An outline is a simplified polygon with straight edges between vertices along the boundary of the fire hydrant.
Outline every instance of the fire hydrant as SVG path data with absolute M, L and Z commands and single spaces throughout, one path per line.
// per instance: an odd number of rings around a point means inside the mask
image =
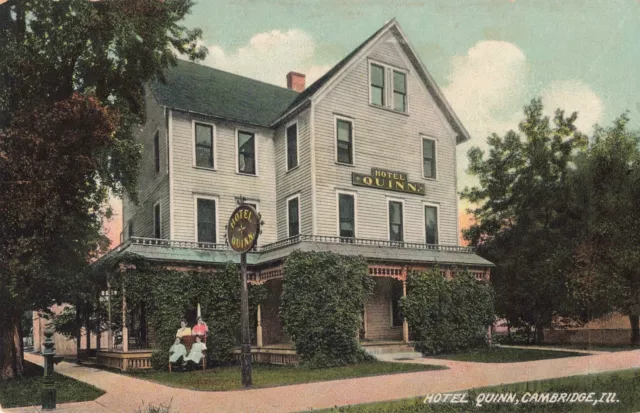
M 56 410 L 56 392 L 54 376 L 54 365 L 61 361 L 61 357 L 55 357 L 54 342 L 52 338 L 54 331 L 48 328 L 44 332 L 45 337 L 43 354 L 44 360 L 44 375 L 42 391 L 42 410 Z

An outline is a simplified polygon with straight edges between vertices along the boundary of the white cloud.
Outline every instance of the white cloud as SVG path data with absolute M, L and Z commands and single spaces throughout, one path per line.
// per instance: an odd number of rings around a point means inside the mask
M 552 83 L 543 91 L 541 96 L 545 111 L 549 116 L 553 116 L 554 111 L 559 108 L 564 110 L 567 117 L 576 110 L 579 113 L 576 122 L 577 128 L 584 133 L 591 134 L 595 123 L 600 123 L 604 109 L 604 105 L 600 98 L 586 85 L 580 81 L 572 80 L 558 81 Z
M 286 74 L 292 70 L 306 75 L 306 86 L 311 84 L 330 69 L 330 65 L 319 65 L 314 62 L 315 54 L 315 40 L 305 32 L 298 29 L 292 29 L 285 32 L 278 30 L 256 34 L 250 40 L 248 44 L 232 51 L 226 51 L 218 45 L 208 45 L 209 53 L 203 64 L 223 70 L 284 87 L 286 83 Z
M 516 129 L 523 116 L 522 108 L 532 98 L 541 95 L 546 114 L 552 116 L 556 108 L 564 109 L 568 115 L 574 111 L 578 111 L 577 127 L 585 133 L 591 133 L 593 124 L 600 121 L 604 107 L 599 97 L 585 84 L 576 80 L 555 81 L 538 93 L 530 85 L 527 59 L 524 53 L 514 44 L 501 41 L 481 41 L 468 50 L 466 55 L 453 57 L 449 83 L 443 90 L 444 94 L 472 137 L 471 141 L 458 146 L 458 188 L 476 184 L 476 180 L 465 173 L 468 166 L 467 151 L 474 145 L 486 151 L 488 147 L 486 139 L 492 132 L 501 135 L 511 129 Z

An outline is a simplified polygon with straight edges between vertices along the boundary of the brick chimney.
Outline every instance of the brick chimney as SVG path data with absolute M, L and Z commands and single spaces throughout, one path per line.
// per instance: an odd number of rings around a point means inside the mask
M 291 71 L 286 75 L 287 83 L 287 88 L 293 90 L 297 92 L 302 92 L 305 88 L 305 75 L 303 74 Z

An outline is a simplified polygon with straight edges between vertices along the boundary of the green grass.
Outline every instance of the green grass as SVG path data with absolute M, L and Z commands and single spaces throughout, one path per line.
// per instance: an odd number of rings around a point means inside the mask
M 43 368 L 27 361 L 23 377 L 0 382 L 0 405 L 4 408 L 18 407 L 36 405 L 41 405 L 41 389 L 43 377 Z M 104 391 L 92 386 L 76 380 L 56 373 L 55 375 L 55 384 L 57 391 L 57 403 L 77 402 L 94 400 L 104 394 Z
M 629 345 L 601 345 L 579 344 L 541 344 L 539 345 L 533 344 L 530 346 L 560 348 L 565 349 L 569 351 L 574 350 L 587 350 L 598 351 L 611 352 L 628 351 L 640 349 L 640 348 L 636 347 L 632 347 Z M 528 346 L 525 344 L 521 346 Z
M 469 391 L 467 398 L 470 403 L 464 405 L 458 404 L 423 404 L 424 398 L 415 398 L 396 401 L 344 407 L 325 410 L 321 412 L 366 413 L 451 413 L 458 412 L 471 413 L 475 412 L 490 413 L 520 413 L 529 412 L 552 413 L 630 413 L 640 411 L 640 369 L 634 369 L 608 373 L 572 377 L 482 388 Z M 484 404 L 480 406 L 475 406 L 475 399 L 478 394 L 491 392 L 500 393 L 515 392 L 518 399 L 526 393 L 556 392 L 561 393 L 596 393 L 595 400 L 599 399 L 602 393 L 616 393 L 617 403 L 592 405 L 586 403 L 540 404 Z
M 261 388 L 304 383 L 391 374 L 442 369 L 446 367 L 418 364 L 382 362 L 376 361 L 341 367 L 314 369 L 292 366 L 280 366 L 260 364 L 253 364 L 252 380 L 254 388 Z M 207 391 L 222 391 L 242 389 L 240 366 L 234 365 L 190 372 L 181 372 L 137 371 L 129 374 L 138 378 L 160 383 L 168 386 Z
M 558 351 L 514 348 L 488 347 L 465 352 L 452 354 L 442 354 L 434 356 L 426 356 L 432 358 L 471 362 L 490 363 L 510 363 L 549 359 L 580 356 L 588 355 L 583 353 Z

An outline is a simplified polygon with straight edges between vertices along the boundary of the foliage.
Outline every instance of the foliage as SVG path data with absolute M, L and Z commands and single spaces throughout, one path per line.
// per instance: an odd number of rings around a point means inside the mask
M 312 368 L 288 365 L 253 364 L 252 381 L 252 388 L 262 388 L 352 378 L 405 373 L 446 369 L 442 366 L 419 364 L 371 361 L 350 365 L 325 368 Z M 135 373 L 127 372 L 134 377 L 163 384 L 168 386 L 203 391 L 227 391 L 244 389 L 240 380 L 241 366 L 237 365 L 217 367 L 193 374 L 170 373 L 165 369 L 164 371 L 144 370 Z
M 0 406 L 7 408 L 27 406 L 36 406 L 41 405 L 41 394 L 43 377 L 44 373 L 43 368 L 32 363 L 26 361 L 24 372 L 22 377 L 4 381 L 0 387 Z M 104 391 L 85 383 L 54 372 L 55 383 L 57 394 L 57 403 L 64 403 L 86 401 L 94 400 L 104 394 Z
M 580 231 L 580 221 L 572 214 L 571 203 L 572 199 L 566 183 L 576 155 L 585 147 L 586 137 L 575 129 L 576 113 L 567 118 L 562 110 L 557 110 L 552 121 L 543 115 L 541 100 L 533 100 L 524 110 L 525 117 L 519 126 L 519 132 L 510 131 L 503 137 L 493 134 L 488 139 L 490 150 L 487 159 L 479 148 L 469 150 L 469 173 L 479 178 L 479 185 L 464 190 L 460 197 L 477 206 L 470 210 L 475 222 L 464 234 L 465 239 L 478 248 L 478 253 L 496 264 L 496 268 L 492 270 L 492 283 L 496 291 L 496 309 L 499 316 L 507 319 L 511 326 L 534 326 L 539 334 L 544 327 L 550 326 L 555 314 L 579 312 L 567 289 L 567 277 L 573 265 L 573 254 Z
M 445 352 L 454 352 L 486 345 L 487 328 L 494 322 L 494 294 L 490 285 L 477 280 L 466 271 L 457 274 L 451 281 L 442 276 L 437 268 L 427 272 L 412 272 L 408 275 L 407 286 L 407 296 L 400 299 L 401 312 L 408 322 L 414 335 L 415 349 L 424 354 L 437 354 Z
M 305 252 L 295 251 L 285 260 L 281 313 L 285 331 L 295 344 L 296 351 L 303 365 L 314 367 L 330 367 L 360 362 L 368 358 L 364 350 L 360 348 L 357 332 L 361 325 L 365 302 L 373 291 L 373 281 L 368 275 L 368 268 L 365 260 L 361 257 L 349 257 L 327 252 Z
M 152 403 L 150 403 L 141 408 L 136 409 L 136 413 L 172 413 L 171 406 L 171 401 L 170 403 L 166 405 L 162 404 L 156 405 Z
M 175 53 L 185 53 L 191 58 L 203 58 L 205 50 L 196 44 L 201 31 L 187 29 L 180 23 L 192 6 L 192 0 L 118 0 L 93 2 L 84 0 L 51 1 L 47 0 L 9 0 L 0 5 L 0 189 L 3 195 L 0 200 L 0 304 L 0 378 L 11 377 L 21 372 L 22 361 L 13 336 L 17 333 L 21 314 L 27 310 L 45 309 L 55 302 L 80 302 L 95 298 L 94 287 L 79 275 L 81 269 L 107 246 L 107 240 L 101 232 L 101 221 L 111 215 L 107 205 L 109 191 L 119 196 L 128 191 L 134 199 L 141 148 L 133 140 L 133 125 L 144 120 L 143 85 L 152 79 L 162 79 L 162 70 L 175 62 Z
M 637 321 L 640 316 L 640 252 L 637 247 L 640 243 L 640 212 L 637 207 L 640 203 L 640 135 L 629 131 L 627 127 L 628 119 L 626 115 L 616 120 L 610 128 L 597 127 L 594 135 L 593 144 L 581 161 L 570 182 L 577 201 L 575 205 L 576 214 L 581 216 L 584 227 L 576 253 L 576 265 L 571 274 L 570 283 L 574 295 L 583 305 L 590 316 L 601 316 L 615 311 L 629 316 L 633 332 L 631 344 L 640 345 L 640 328 Z

